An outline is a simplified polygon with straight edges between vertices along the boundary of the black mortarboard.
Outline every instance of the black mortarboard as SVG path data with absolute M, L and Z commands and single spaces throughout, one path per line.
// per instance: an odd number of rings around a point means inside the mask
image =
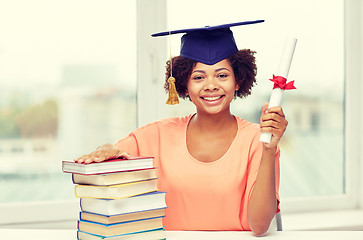
M 200 28 L 181 29 L 181 30 L 168 31 L 152 34 L 153 37 L 162 36 L 181 33 L 185 33 L 182 37 L 181 41 L 181 45 L 180 56 L 182 56 L 205 64 L 212 65 L 226 58 L 234 53 L 238 51 L 232 32 L 229 27 L 244 25 L 259 23 L 264 22 L 264 20 L 256 20 L 254 21 L 247 21 L 235 23 L 221 25 L 215 26 L 208 26 Z

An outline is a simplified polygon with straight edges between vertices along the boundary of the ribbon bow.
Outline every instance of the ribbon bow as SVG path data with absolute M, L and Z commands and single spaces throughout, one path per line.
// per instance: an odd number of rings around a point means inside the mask
M 268 79 L 273 82 L 274 82 L 274 84 L 273 89 L 278 88 L 280 88 L 282 90 L 288 90 L 295 89 L 297 88 L 293 85 L 294 83 L 294 81 L 289 81 L 291 82 L 286 83 L 287 79 L 281 76 L 276 76 L 274 74 L 272 79 Z

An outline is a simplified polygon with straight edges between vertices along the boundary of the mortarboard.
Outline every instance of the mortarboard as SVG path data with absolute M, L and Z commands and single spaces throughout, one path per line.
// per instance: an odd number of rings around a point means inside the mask
M 175 30 L 156 33 L 151 35 L 152 37 L 165 36 L 175 34 L 184 33 L 181 40 L 180 56 L 188 58 L 208 65 L 212 65 L 228 57 L 238 51 L 238 49 L 230 27 L 244 25 L 246 25 L 264 22 L 264 20 L 257 20 L 253 21 L 248 21 L 212 26 L 207 26 L 200 28 L 195 28 Z M 169 97 L 166 104 L 174 104 L 179 103 L 176 92 L 175 86 L 174 84 L 175 80 L 172 76 L 168 79 L 169 85 Z
M 215 26 L 208 26 L 200 28 L 181 29 L 181 30 L 168 31 L 152 34 L 153 37 L 164 36 L 168 35 L 181 33 L 185 33 L 181 39 L 181 43 L 180 56 L 182 56 L 208 65 L 212 65 L 226 58 L 234 53 L 238 51 L 232 32 L 229 27 L 244 25 L 259 23 L 264 22 L 264 20 L 256 20 L 254 21 L 247 21 L 234 23 Z

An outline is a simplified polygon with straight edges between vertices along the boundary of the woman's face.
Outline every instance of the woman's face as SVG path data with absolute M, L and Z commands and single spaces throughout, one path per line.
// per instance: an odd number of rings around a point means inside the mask
M 234 97 L 234 93 L 240 88 L 236 84 L 233 69 L 231 65 L 227 59 L 225 59 L 213 65 L 208 65 L 198 62 L 193 69 L 190 77 L 188 81 L 188 94 L 192 102 L 196 105 L 198 113 L 202 112 L 210 114 L 217 114 L 225 111 L 229 111 L 230 104 Z

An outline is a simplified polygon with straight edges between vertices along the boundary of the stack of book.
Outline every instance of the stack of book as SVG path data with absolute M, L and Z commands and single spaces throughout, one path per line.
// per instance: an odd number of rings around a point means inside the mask
M 134 157 L 130 159 L 114 159 L 105 161 L 100 163 L 84 164 L 76 163 L 73 161 L 63 161 L 62 166 L 63 172 L 72 174 L 72 179 L 75 186 L 75 193 L 76 197 L 80 198 L 80 204 L 81 210 L 78 222 L 78 229 L 77 234 L 79 240 L 97 240 L 101 239 L 120 240 L 153 240 L 166 239 L 162 220 L 165 215 L 165 192 L 157 191 L 157 179 L 156 170 L 153 166 L 153 158 L 143 157 Z

